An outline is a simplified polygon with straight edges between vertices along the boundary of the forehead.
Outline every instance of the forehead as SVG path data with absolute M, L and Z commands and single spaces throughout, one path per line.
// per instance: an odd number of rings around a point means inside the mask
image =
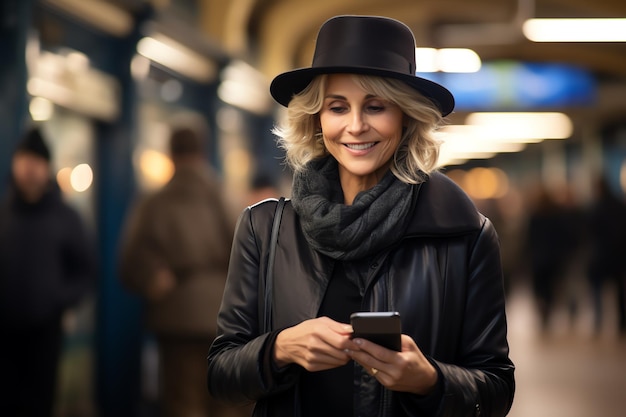
M 25 151 L 18 151 L 13 155 L 13 160 L 15 163 L 30 164 L 37 164 L 46 165 L 48 164 L 47 160 L 43 157 L 34 153 Z
M 363 87 L 355 81 L 355 76 L 351 74 L 328 74 L 325 91 L 326 94 L 340 94 L 361 95 L 363 96 L 372 94 L 362 88 Z

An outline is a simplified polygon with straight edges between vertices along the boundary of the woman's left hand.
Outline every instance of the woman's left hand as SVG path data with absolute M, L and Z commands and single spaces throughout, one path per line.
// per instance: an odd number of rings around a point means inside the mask
M 402 352 L 390 350 L 364 339 L 355 339 L 351 342 L 356 346 L 349 351 L 349 355 L 388 389 L 395 391 L 408 392 L 421 395 L 427 395 L 435 388 L 438 376 L 435 368 L 426 358 L 411 337 L 403 334 L 401 338 Z

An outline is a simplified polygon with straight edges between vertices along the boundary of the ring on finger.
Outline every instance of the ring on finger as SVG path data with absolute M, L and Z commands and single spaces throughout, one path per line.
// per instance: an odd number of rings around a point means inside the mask
M 372 366 L 371 371 L 372 375 L 375 376 L 376 376 L 376 375 L 379 371 L 379 370 L 373 367 Z

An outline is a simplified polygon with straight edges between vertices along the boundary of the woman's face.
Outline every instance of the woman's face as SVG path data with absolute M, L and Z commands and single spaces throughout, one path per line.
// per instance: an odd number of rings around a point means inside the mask
M 391 159 L 401 140 L 403 127 L 403 113 L 397 105 L 362 90 L 353 80 L 350 74 L 332 74 L 328 76 L 322 109 L 319 114 L 324 143 L 329 153 L 338 161 L 340 178 L 344 187 L 347 182 L 359 184 L 362 189 L 370 188 L 377 184 L 389 167 Z

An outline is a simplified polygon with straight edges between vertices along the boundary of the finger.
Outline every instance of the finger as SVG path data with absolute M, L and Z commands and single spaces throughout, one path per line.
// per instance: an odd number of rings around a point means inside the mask
M 309 371 L 319 371 L 338 367 L 346 364 L 350 360 L 349 356 L 342 352 L 342 355 L 337 355 L 325 352 L 312 352 L 301 365 Z
M 402 333 L 401 338 L 401 348 L 403 352 L 406 351 L 421 351 L 414 340 L 409 336 Z
M 352 332 L 352 329 L 343 324 L 337 322 L 333 322 L 326 326 L 321 326 L 315 330 L 316 337 L 333 348 L 344 352 L 349 346 L 350 336 Z
M 313 354 L 323 354 L 341 361 L 348 361 L 350 358 L 345 347 L 348 337 L 339 335 L 326 329 L 317 333 L 315 338 L 311 339 L 308 345 L 308 350 Z
M 352 359 L 366 370 L 371 375 L 380 373 L 381 372 L 386 372 L 390 364 L 382 361 L 378 359 L 363 351 L 356 351 L 351 353 Z M 372 368 L 376 369 L 378 372 L 372 371 Z
M 352 334 L 353 332 L 352 326 L 349 324 L 338 322 L 327 317 L 324 316 L 317 319 L 324 322 L 327 327 L 337 333 L 343 335 Z
M 353 339 L 353 343 L 359 347 L 359 350 L 363 351 L 376 358 L 384 362 L 391 362 L 392 360 L 398 352 L 391 350 L 365 339 L 357 338 L 358 339 Z
M 342 324 L 341 327 L 340 331 L 342 334 L 346 334 L 351 335 L 354 331 L 352 326 L 348 324 Z
M 338 358 L 331 355 L 319 355 L 313 359 L 308 362 L 313 366 L 320 367 L 325 369 L 333 367 L 341 366 L 347 363 L 347 358 Z
M 320 345 L 318 345 L 319 352 L 333 357 L 341 360 L 345 360 L 350 359 L 348 352 L 345 348 L 343 348 L 341 343 L 336 344 L 331 341 L 322 340 Z M 315 347 L 311 346 L 311 351 L 315 351 Z

